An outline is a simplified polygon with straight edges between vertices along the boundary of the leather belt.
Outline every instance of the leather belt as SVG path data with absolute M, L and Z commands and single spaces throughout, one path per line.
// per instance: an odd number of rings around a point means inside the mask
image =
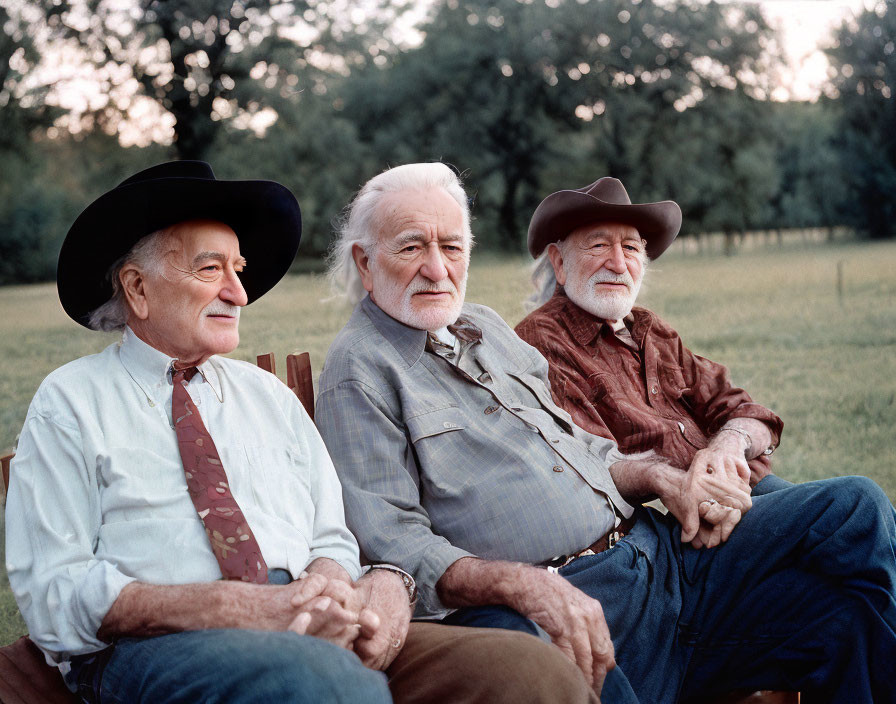
M 569 564 L 577 558 L 601 553 L 613 547 L 620 540 L 625 536 L 630 533 L 636 522 L 635 514 L 632 517 L 622 520 L 619 525 L 612 529 L 606 534 L 599 538 L 586 548 L 576 553 L 569 555 L 560 556 L 545 562 L 540 566 L 558 569 Z

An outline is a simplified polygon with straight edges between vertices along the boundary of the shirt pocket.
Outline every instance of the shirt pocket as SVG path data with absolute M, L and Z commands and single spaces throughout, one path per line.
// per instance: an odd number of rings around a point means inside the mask
M 661 368 L 658 375 L 663 392 L 667 399 L 672 402 L 679 402 L 688 407 L 687 396 L 691 393 L 691 389 L 686 383 L 681 370 L 678 366 Z
M 542 379 L 531 374 L 508 371 L 508 374 L 522 384 L 535 398 L 543 410 L 552 416 L 555 420 L 566 432 L 571 433 L 573 428 L 572 417 L 565 411 L 555 404 L 546 385 Z
M 297 445 L 265 446 L 234 446 L 222 448 L 222 463 L 237 501 L 242 505 L 240 497 L 252 497 L 252 502 L 262 510 L 280 516 L 289 511 L 292 505 L 311 501 L 311 478 L 307 452 Z
M 456 431 L 464 430 L 465 428 L 460 409 L 456 407 L 448 407 L 440 409 L 432 410 L 407 419 L 406 423 L 411 441 L 415 445 L 420 441 Z

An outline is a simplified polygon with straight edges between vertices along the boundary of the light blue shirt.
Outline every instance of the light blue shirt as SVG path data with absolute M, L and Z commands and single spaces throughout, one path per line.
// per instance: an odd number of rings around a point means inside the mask
M 6 512 L 6 557 L 10 583 L 33 640 L 55 663 L 107 646 L 95 634 L 122 588 L 133 580 L 155 584 L 179 584 L 215 581 L 222 575 L 188 491 L 171 416 L 172 388 L 169 371 L 172 360 L 126 330 L 122 342 L 63 366 L 45 378 L 31 403 L 12 465 Z M 295 395 L 273 375 L 248 363 L 215 356 L 202 365 L 187 387 L 220 454 L 234 496 L 255 535 L 268 568 L 285 568 L 295 577 L 315 558 L 328 557 L 340 563 L 355 580 L 360 574 L 357 543 L 345 525 L 341 487 L 320 435 Z

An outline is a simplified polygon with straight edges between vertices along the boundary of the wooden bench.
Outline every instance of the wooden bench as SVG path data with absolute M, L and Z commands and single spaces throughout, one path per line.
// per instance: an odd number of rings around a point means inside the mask
M 28 636 L 23 636 L 16 641 L 0 649 L 0 702 L 7 704 L 77 704 L 79 700 L 66 687 L 58 670 L 47 664 L 42 653 Z M 287 385 L 295 393 L 312 419 L 314 418 L 314 395 L 310 356 L 306 353 L 287 355 Z M 708 699 L 698 704 L 799 704 L 799 693 L 762 691 L 733 693 L 720 698 Z M 276 375 L 275 356 L 269 353 L 257 356 L 258 366 Z M 14 455 L 10 454 L 1 458 L 4 497 L 9 484 L 10 463 Z

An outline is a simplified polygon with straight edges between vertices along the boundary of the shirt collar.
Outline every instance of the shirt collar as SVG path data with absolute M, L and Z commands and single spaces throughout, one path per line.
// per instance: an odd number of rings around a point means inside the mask
M 424 353 L 428 335 L 427 331 L 413 328 L 393 318 L 386 313 L 367 295 L 360 303 L 361 310 L 365 313 L 385 339 L 388 340 L 409 366 L 413 366 Z
M 155 397 L 160 389 L 167 389 L 171 384 L 171 370 L 174 359 L 143 341 L 126 325 L 119 347 L 121 362 L 131 377 L 144 391 L 149 397 Z M 200 375 L 193 379 L 203 379 L 211 385 L 219 397 L 222 397 L 221 381 L 213 361 L 214 355 L 198 367 Z
M 612 333 L 612 326 L 606 321 L 586 311 L 570 300 L 562 287 L 558 286 L 553 296 L 561 303 L 559 314 L 570 333 L 579 346 L 590 346 L 605 327 Z M 631 311 L 623 320 L 627 328 L 631 330 L 635 318 Z

